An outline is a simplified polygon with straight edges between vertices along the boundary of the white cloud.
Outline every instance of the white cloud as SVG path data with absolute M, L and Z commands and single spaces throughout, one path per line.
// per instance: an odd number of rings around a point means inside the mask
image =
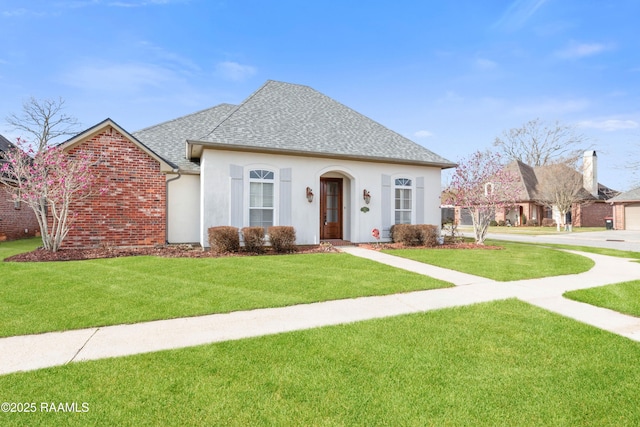
M 566 100 L 550 99 L 535 103 L 517 106 L 512 110 L 517 114 L 531 116 L 547 117 L 552 116 L 583 111 L 590 106 L 590 102 L 584 98 L 578 99 L 570 99 Z
M 565 59 L 574 59 L 586 57 L 596 55 L 609 50 L 613 49 L 613 46 L 601 43 L 581 43 L 571 42 L 567 47 L 563 49 L 556 52 L 556 56 Z
M 488 70 L 495 69 L 498 65 L 497 63 L 491 60 L 484 58 L 477 58 L 475 62 L 475 66 L 480 69 L 484 70 Z
M 544 3 L 545 3 L 549 0 L 514 0 L 509 6 L 502 16 L 493 26 L 495 28 L 501 28 L 509 31 L 513 31 L 523 27 L 526 23 Z
M 223 61 L 225 62 L 217 63 L 216 70 L 220 75 L 229 80 L 236 81 L 242 81 L 256 74 L 257 71 L 255 67 L 240 64 L 236 62 L 228 61 Z
M 415 137 L 420 138 L 427 138 L 433 136 L 433 133 L 429 131 L 425 130 L 420 130 L 414 133 L 414 135 Z
M 2 11 L 2 16 L 7 17 L 16 17 L 25 15 L 29 13 L 28 9 L 23 8 L 19 8 L 19 9 L 8 10 Z
M 106 64 L 102 65 L 91 63 L 93 64 L 76 67 L 62 78 L 65 83 L 72 86 L 87 90 L 99 90 L 123 92 L 128 92 L 140 90 L 150 86 L 153 87 L 162 87 L 176 80 L 177 76 L 169 70 L 152 65 L 139 63 L 111 64 Z
M 629 129 L 637 129 L 640 125 L 637 121 L 631 120 L 608 119 L 606 120 L 588 120 L 582 121 L 577 123 L 576 126 L 584 128 L 589 128 L 601 130 L 606 131 L 615 131 Z

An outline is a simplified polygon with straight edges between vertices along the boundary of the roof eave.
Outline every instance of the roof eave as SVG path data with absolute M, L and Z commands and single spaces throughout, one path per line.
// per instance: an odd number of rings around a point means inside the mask
M 393 158 L 371 156 L 365 157 L 355 155 L 332 153 L 317 152 L 301 150 L 294 150 L 277 148 L 261 147 L 234 144 L 232 145 L 221 143 L 187 140 L 187 158 L 191 159 L 200 158 L 205 148 L 208 149 L 269 154 L 277 154 L 306 157 L 340 159 L 364 162 L 401 164 L 409 165 L 437 167 L 441 169 L 455 168 L 458 164 L 446 162 L 432 162 L 417 160 Z

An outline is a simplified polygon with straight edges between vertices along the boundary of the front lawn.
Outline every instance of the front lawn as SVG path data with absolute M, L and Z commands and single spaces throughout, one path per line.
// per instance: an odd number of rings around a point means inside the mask
M 640 317 L 640 280 L 634 281 L 568 292 L 562 296 L 574 300 L 609 309 L 634 316 Z
M 429 312 L 142 355 L 75 364 L 30 372 L 0 376 L 3 402 L 34 402 L 36 413 L 0 413 L 1 426 L 22 425 L 238 425 L 365 425 L 573 426 L 578 425 L 609 426 L 640 425 L 640 409 L 637 404 L 637 386 L 640 382 L 640 344 L 515 300 L 510 300 Z M 52 403 L 75 403 L 84 413 L 41 413 L 43 401 L 49 409 Z
M 173 318 L 297 304 L 373 295 L 382 295 L 452 286 L 445 282 L 342 253 L 308 254 L 194 259 L 188 258 L 164 258 L 145 256 L 65 262 L 23 263 L 0 262 L 0 336 L 8 336 Z M 0 243 L 0 255 L 16 253 L 16 247 L 24 249 L 25 241 Z
M 504 248 L 500 250 L 482 249 L 399 249 L 385 250 L 386 253 L 410 259 L 499 281 L 510 281 L 554 276 L 581 273 L 587 271 L 594 266 L 594 262 L 585 257 L 541 246 L 500 241 L 501 242 L 487 240 L 485 245 L 497 245 Z

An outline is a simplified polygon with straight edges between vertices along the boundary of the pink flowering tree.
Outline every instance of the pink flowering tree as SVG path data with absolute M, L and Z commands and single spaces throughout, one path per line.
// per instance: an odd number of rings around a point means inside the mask
M 469 209 L 472 218 L 476 244 L 483 244 L 490 222 L 495 219 L 496 212 L 514 206 L 519 197 L 520 189 L 518 177 L 504 166 L 500 155 L 495 153 L 478 151 L 462 161 L 457 167 L 449 185 L 444 192 L 443 203 Z
M 58 146 L 47 146 L 35 151 L 22 140 L 18 140 L 16 146 L 5 153 L 0 166 L 0 181 L 6 184 L 13 201 L 27 204 L 35 213 L 40 227 L 44 249 L 55 252 L 60 248 L 72 225 L 74 216 L 72 209 L 74 203 L 91 195 L 93 180 L 91 165 L 96 162 L 88 155 L 80 153 L 73 156 L 67 154 Z

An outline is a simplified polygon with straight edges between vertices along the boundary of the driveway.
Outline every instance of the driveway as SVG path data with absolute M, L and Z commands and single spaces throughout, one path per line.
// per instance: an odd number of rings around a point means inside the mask
M 640 231 L 614 230 L 602 230 L 604 231 L 586 232 L 558 232 L 557 234 L 541 235 L 525 235 L 494 233 L 488 233 L 486 237 L 490 239 L 522 242 L 562 244 L 571 245 L 597 247 L 630 251 L 640 252 Z M 473 237 L 473 230 L 463 230 L 463 234 L 467 237 Z

